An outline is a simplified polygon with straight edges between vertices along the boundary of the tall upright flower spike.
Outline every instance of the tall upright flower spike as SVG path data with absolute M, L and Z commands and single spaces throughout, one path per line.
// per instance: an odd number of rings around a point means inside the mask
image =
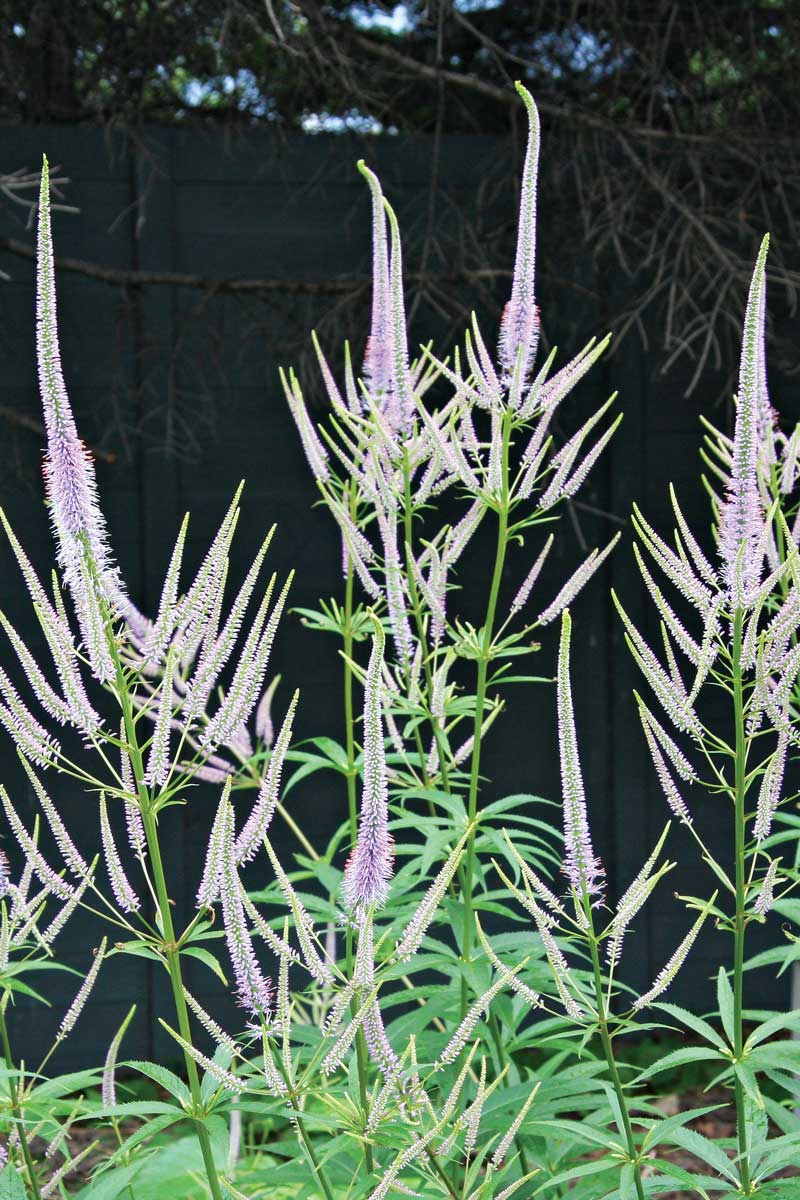
M 542 611 L 537 618 L 537 623 L 542 625 L 550 623 L 572 602 L 600 567 L 616 546 L 621 535 L 619 531 L 600 552 L 595 548 L 565 583 L 549 606 Z
M 774 814 L 780 800 L 789 743 L 789 726 L 785 723 L 778 735 L 777 744 L 764 772 L 757 801 L 753 835 L 757 843 L 763 842 L 769 835 Z
M 315 479 L 320 482 L 326 482 L 331 474 L 328 465 L 328 451 L 320 440 L 308 411 L 299 382 L 292 370 L 287 377 L 282 367 L 279 372 L 290 413 L 295 423 L 307 462 Z
M 178 614 L 178 593 L 180 572 L 189 518 L 188 512 L 184 517 L 171 557 L 163 586 L 157 615 L 144 641 L 142 651 L 143 665 L 157 665 L 161 661 L 174 630 Z
M 221 802 L 222 811 L 220 892 L 222 903 L 223 924 L 240 1004 L 253 1017 L 262 1016 L 269 1013 L 272 1003 L 272 988 L 270 983 L 263 975 L 256 959 L 249 933 L 241 899 L 239 880 L 235 858 L 235 836 L 233 807 L 228 799 Z
M 231 607 L 222 629 L 219 633 L 205 639 L 195 670 L 187 687 L 186 712 L 197 718 L 204 709 L 211 692 L 235 648 L 250 599 L 255 589 L 264 559 L 275 531 L 274 525 L 262 543 Z
M 175 666 L 174 651 L 171 646 L 168 652 L 160 689 L 156 719 L 145 774 L 145 783 L 152 788 L 161 788 L 166 784 L 171 770 L 170 749 L 170 734 L 175 697 L 174 690 L 174 682 Z
M 512 971 L 507 971 L 499 975 L 489 987 L 470 1008 L 443 1050 L 436 1063 L 436 1067 L 443 1067 L 455 1061 L 467 1045 L 474 1030 L 496 996 L 508 983 L 508 978 L 518 973 L 527 962 L 527 959 Z
M 40 1190 L 41 1200 L 48 1200 L 51 1196 L 64 1194 L 62 1187 L 63 1180 L 70 1174 L 76 1170 L 81 1162 L 96 1148 L 96 1143 L 90 1143 L 72 1157 L 67 1157 L 61 1165 L 50 1177 Z M 45 1155 L 46 1160 L 51 1157 L 49 1146 Z M 56 1148 L 53 1143 L 53 1153 Z
M 758 550 L 763 527 L 763 512 L 758 483 L 759 457 L 758 423 L 759 417 L 759 395 L 763 372 L 763 348 L 766 281 L 766 259 L 770 240 L 767 234 L 762 242 L 751 282 L 745 317 L 737 402 L 735 430 L 729 486 L 720 517 L 719 546 L 726 583 L 737 606 L 743 605 L 760 578 L 761 562 Z
M 649 714 L 645 708 L 640 705 L 639 714 L 646 740 L 657 775 L 666 799 L 674 815 L 681 821 L 688 825 L 692 825 L 692 816 L 685 802 L 682 797 L 667 765 L 659 743 L 655 735 Z
M 552 931 L 553 921 L 530 897 L 527 906 L 534 917 L 539 935 L 543 945 L 556 989 L 567 1014 L 577 1023 L 581 1023 L 585 1017 L 584 1009 L 575 996 L 580 994 L 580 989 L 570 969 L 566 959 Z
M 103 1068 L 101 1087 L 101 1097 L 104 1108 L 110 1108 L 115 1106 L 117 1101 L 116 1092 L 116 1066 L 119 1049 L 126 1030 L 136 1011 L 135 1003 L 130 1009 L 116 1033 L 109 1046 Z
M 623 941 L 630 923 L 643 906 L 658 881 L 669 867 L 667 864 L 654 875 L 654 869 L 669 830 L 667 826 L 650 856 L 617 903 L 615 914 L 609 927 L 609 938 L 607 944 L 607 957 L 612 966 L 616 964 L 620 956 Z
M 576 469 L 575 465 L 582 451 L 585 440 L 600 420 L 615 402 L 617 394 L 615 392 L 568 440 L 553 457 L 549 465 L 553 472 L 551 480 L 539 499 L 539 507 L 544 510 L 551 508 L 560 500 L 572 495 L 584 480 L 621 420 L 621 414 L 589 452 Z
M 23 766 L 44 812 L 56 843 L 64 861 L 72 873 L 81 879 L 88 874 L 88 866 L 72 840 L 54 804 L 25 757 L 20 755 Z
M 90 874 L 87 874 L 75 890 L 73 895 L 62 907 L 50 923 L 41 933 L 41 942 L 45 945 L 52 945 L 56 938 L 63 929 L 81 901 L 86 890 L 92 881 L 93 863 L 90 868 Z
M 326 1075 L 331 1074 L 342 1066 L 349 1051 L 359 1031 L 362 1027 L 364 1019 L 375 999 L 371 992 L 355 1014 L 338 1037 L 333 1046 L 322 1061 L 321 1068 Z
M 496 1170 L 500 1169 L 513 1142 L 535 1099 L 542 1082 L 538 1081 L 533 1087 L 512 1123 L 499 1142 L 492 1156 L 491 1165 Z
M 507 830 L 503 830 L 508 849 L 527 884 L 531 889 L 533 893 L 546 907 L 555 918 L 567 918 L 567 913 L 559 899 L 545 883 L 537 873 L 524 859 L 514 844 Z
M 540 140 L 540 128 L 538 111 L 531 95 L 521 83 L 517 82 L 516 89 L 526 107 L 529 124 L 529 134 L 523 174 L 517 245 L 511 297 L 503 313 L 500 332 L 499 359 L 508 383 L 517 367 L 523 380 L 527 377 L 534 360 L 538 343 L 539 316 L 535 301 L 535 282 L 537 183 Z
M 264 837 L 264 844 L 282 894 L 291 911 L 298 940 L 305 965 L 314 979 L 321 984 L 331 984 L 333 977 L 329 965 L 320 955 L 317 950 L 313 921 L 283 869 L 267 837 Z
M 393 870 L 392 839 L 388 829 L 388 788 L 381 701 L 382 690 L 381 679 L 385 639 L 383 627 L 373 615 L 374 638 L 365 684 L 364 721 L 364 778 L 359 829 L 356 845 L 345 868 L 343 890 L 346 905 L 355 916 L 362 915 L 374 906 L 379 907 L 385 903 Z
M 59 1042 L 65 1039 L 73 1029 L 87 1001 L 92 990 L 105 955 L 108 940 L 104 937 L 99 948 L 96 953 L 88 973 L 60 1025 L 56 1040 Z
M 466 1114 L 466 1130 L 463 1150 L 465 1158 L 469 1160 L 475 1151 L 486 1095 L 486 1059 L 482 1056 L 476 1094 Z
M 237 1053 L 237 1046 L 233 1040 L 206 1011 L 189 991 L 184 986 L 183 993 L 188 1006 L 197 1018 L 198 1021 L 216 1044 L 225 1048 L 232 1057 Z
M 256 802 L 250 815 L 236 842 L 235 852 L 237 864 L 241 865 L 254 857 L 268 829 L 279 798 L 282 772 L 285 760 L 291 741 L 294 716 L 300 692 L 296 691 L 289 706 L 257 795 Z
M 196 1062 L 206 1074 L 214 1079 L 227 1090 L 237 1094 L 244 1092 L 246 1088 L 245 1083 L 212 1059 L 205 1055 L 184 1039 L 163 1020 L 159 1017 L 159 1022 L 171 1035 L 184 1052 Z
M 391 404 L 386 409 L 387 422 L 393 431 L 404 434 L 409 433 L 416 412 L 416 408 L 409 368 L 405 311 L 403 291 L 402 256 L 399 227 L 395 214 L 388 202 L 384 200 L 384 205 L 389 221 L 391 244 L 390 271 L 392 386 Z
M 363 375 L 371 397 L 376 406 L 384 409 L 391 393 L 394 372 L 391 342 L 391 301 L 389 255 L 386 228 L 387 219 L 382 191 L 378 178 L 366 165 L 362 159 L 356 165 L 370 187 L 372 214 L 372 297 L 370 330 L 364 356 Z
M 517 613 L 525 606 L 534 587 L 546 559 L 554 542 L 554 536 L 552 532 L 548 537 L 542 550 L 529 571 L 511 604 L 510 613 Z
M 21 666 L 32 689 L 42 707 L 49 716 L 60 724 L 72 723 L 73 717 L 70 707 L 52 688 L 25 644 L 4 614 L 0 610 L 0 621 L 14 649 Z
M 76 727 L 87 733 L 93 733 L 100 724 L 100 718 L 88 701 L 81 676 L 72 636 L 68 623 L 51 603 L 28 558 L 10 526 L 4 512 L 0 508 L 0 518 L 23 577 L 56 667 L 65 700 L 69 708 L 72 720 Z
M 101 837 L 104 857 L 111 887 L 118 905 L 125 912 L 134 912 L 140 909 L 141 903 L 126 875 L 115 843 L 109 820 L 105 795 L 101 793 L 99 802 Z
M 299 954 L 285 941 L 276 934 L 268 923 L 261 915 L 249 897 L 243 885 L 240 893 L 245 912 L 252 923 L 254 932 L 265 941 L 273 953 L 280 958 L 286 957 L 291 961 L 302 965 L 302 960 Z
M 274 740 L 274 725 L 272 715 L 272 703 L 275 692 L 280 682 L 280 675 L 276 675 L 267 686 L 255 712 L 254 725 L 256 737 L 268 748 L 272 747 Z
M 102 682 L 111 679 L 113 672 L 109 654 L 95 628 L 101 613 L 98 589 L 109 603 L 135 618 L 133 623 L 143 629 L 144 622 L 125 595 L 111 558 L 104 518 L 99 507 L 93 462 L 77 432 L 63 377 L 58 342 L 54 266 L 51 234 L 48 163 L 44 158 L 41 177 L 37 249 L 37 357 L 39 382 L 47 441 L 44 475 L 51 519 L 58 546 L 58 561 L 74 599 L 83 640 L 95 674 Z
M 0 798 L 11 830 L 22 852 L 25 861 L 31 865 L 32 870 L 49 890 L 60 899 L 68 900 L 74 895 L 73 890 L 56 871 L 51 868 L 38 848 L 35 836 L 31 837 L 17 814 L 4 786 L 0 784 Z
M 397 1079 L 400 1071 L 400 1062 L 392 1046 L 387 1034 L 378 1000 L 375 998 L 365 1014 L 362 1024 L 367 1048 L 370 1058 L 376 1065 L 386 1079 L 392 1078 Z
M 176 623 L 177 627 L 173 640 L 177 658 L 181 659 L 194 654 L 205 633 L 227 571 L 228 553 L 239 516 L 239 502 L 244 485 L 240 483 L 229 507 L 192 583 L 179 602 Z
M 663 993 L 674 979 L 682 966 L 708 915 L 717 893 L 715 893 L 710 902 L 700 913 L 694 924 L 660 972 L 650 990 L 636 999 L 633 1006 L 637 1011 L 649 1005 Z
M 465 833 L 451 852 L 404 929 L 396 945 L 395 956 L 401 960 L 410 959 L 417 951 L 443 897 L 458 867 L 462 857 L 467 838 Z
M 293 570 L 289 575 L 273 608 L 264 626 L 272 584 L 251 629 L 229 687 L 221 705 L 206 727 L 200 739 L 201 746 L 206 750 L 211 750 L 220 745 L 225 745 L 241 726 L 246 723 L 261 694 L 274 639 L 294 575 Z
M 557 692 L 558 726 L 562 785 L 565 854 L 564 869 L 571 885 L 579 898 L 600 894 L 603 869 L 592 848 L 574 716 L 570 679 L 569 661 L 571 628 L 570 612 L 566 609 L 562 615 L 560 646 L 558 658 Z
M 626 639 L 634 658 L 668 716 L 676 728 L 697 738 L 701 737 L 702 727 L 683 685 L 665 670 L 623 608 L 616 594 L 612 589 L 612 598 L 626 630 Z
M 51 737 L 44 728 L 29 711 L 4 671 L 0 667 L 0 695 L 5 703 L 0 703 L 0 722 L 4 726 L 21 753 L 45 769 L 50 765 L 60 752 L 60 746 L 57 740 Z
M 196 905 L 198 909 L 209 907 L 214 903 L 219 894 L 219 884 L 222 872 L 222 861 L 228 806 L 232 782 L 229 777 L 225 783 L 209 837 L 203 873 L 196 897 Z

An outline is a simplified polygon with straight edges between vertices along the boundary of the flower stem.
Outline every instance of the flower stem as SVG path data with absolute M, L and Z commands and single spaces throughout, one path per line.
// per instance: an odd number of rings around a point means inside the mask
M 344 651 L 344 693 L 345 743 L 347 762 L 347 773 L 346 780 L 351 849 L 356 846 L 358 831 L 356 752 L 354 718 L 352 657 L 354 640 L 353 634 L 354 574 L 352 562 L 348 556 L 345 590 L 344 617 L 342 632 Z M 367 1069 L 368 1053 L 363 1029 L 359 1028 L 356 1038 L 356 1053 L 360 1105 L 365 1122 L 368 1114 Z M 374 1163 L 371 1145 L 364 1141 L 364 1163 L 367 1174 L 372 1174 Z M 348 928 L 346 943 L 346 960 L 349 975 L 352 961 L 352 935 Z M 354 489 L 350 488 L 348 500 L 351 518 L 355 519 L 355 504 Z M 358 1005 L 355 999 L 351 1003 L 351 1015 L 354 1020 L 358 1012 Z
M 407 448 L 404 452 L 403 468 L 404 472 L 404 533 L 406 568 L 406 577 L 408 581 L 410 598 L 419 642 L 422 647 L 422 666 L 425 678 L 431 730 L 436 747 L 439 771 L 444 791 L 450 793 L 445 743 L 438 716 L 433 712 L 433 677 L 423 621 L 422 608 L 415 574 L 412 567 L 413 553 L 413 504 L 411 492 L 411 475 Z M 421 768 L 426 787 L 428 783 L 426 762 L 422 754 L 420 741 Z
M 354 581 L 353 565 L 348 556 L 348 561 L 345 588 L 344 619 L 342 631 L 344 654 L 344 704 L 347 769 L 346 783 L 351 846 L 355 846 L 358 830 L 358 819 L 356 790 L 354 714 L 353 699 L 353 673 L 350 665 L 353 651 L 353 632 L 352 621 L 353 615 Z M 353 505 L 351 500 L 351 514 Z
M 629 1161 L 634 1169 L 634 1182 L 638 1200 L 645 1200 L 645 1194 L 641 1171 L 638 1151 L 628 1110 L 627 1102 L 618 1067 L 608 1026 L 608 1010 L 600 965 L 597 939 L 595 935 L 592 911 L 589 897 L 584 897 L 584 905 L 590 926 L 588 936 L 593 972 L 595 996 L 600 1036 L 608 1071 L 621 1114 Z
M 294 1116 L 294 1121 L 301 1139 L 311 1162 L 313 1169 L 327 1200 L 337 1200 L 314 1148 L 313 1142 L 307 1132 L 303 1118 L 303 1111 L 298 1104 L 296 1096 L 290 1085 L 288 1097 Z
M 137 737 L 128 685 L 115 643 L 110 636 L 109 641 L 116 671 L 116 681 L 134 778 L 136 784 L 152 872 L 161 930 L 164 939 L 162 949 L 167 961 L 180 1035 L 188 1043 L 193 1044 L 188 1011 L 185 999 L 180 960 L 172 917 L 171 906 L 162 860 L 156 818 L 144 779 L 144 767 Z M 208 1131 L 203 1119 L 203 1106 L 197 1064 L 190 1054 L 184 1050 L 183 1055 L 192 1101 L 192 1115 L 207 1178 L 213 1200 L 224 1200 Z
M 36 1200 L 41 1200 L 41 1194 L 35 1172 L 31 1153 L 23 1125 L 23 1112 L 16 1085 L 9 1076 L 16 1070 L 13 1059 L 5 1016 L 5 1002 L 0 1004 L 0 1036 L 6 1068 L 9 1073 L 8 1085 L 12 1111 L 14 1117 L 20 1145 L 28 1177 L 30 1195 Z
M 735 889 L 733 1011 L 733 1050 L 736 1063 L 741 1061 L 743 1049 L 743 1023 L 742 1019 L 743 999 L 744 948 L 746 922 L 745 905 L 746 878 L 745 873 L 745 806 L 747 754 L 747 744 L 744 711 L 743 676 L 741 661 L 744 612 L 740 606 L 734 612 L 732 669 L 735 730 L 734 822 L 735 826 Z M 751 1191 L 747 1130 L 747 1119 L 744 1088 L 737 1074 L 735 1078 L 735 1098 L 737 1118 L 738 1164 L 742 1194 L 749 1195 Z
M 481 748 L 488 677 L 498 599 L 508 541 L 510 413 L 506 412 L 503 418 L 502 438 L 501 493 L 498 509 L 497 534 L 494 565 L 482 635 L 477 675 L 470 778 L 467 804 L 470 827 L 465 857 L 463 903 L 462 962 L 466 964 L 471 961 L 475 929 L 474 915 L 473 880 L 475 865 L 475 826 L 480 775 Z M 461 1006 L 462 1018 L 468 1005 L 468 988 L 466 976 L 461 977 Z

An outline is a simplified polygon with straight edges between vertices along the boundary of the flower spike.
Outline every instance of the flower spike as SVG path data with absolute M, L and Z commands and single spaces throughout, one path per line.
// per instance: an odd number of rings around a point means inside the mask
M 527 377 L 535 357 L 538 342 L 539 314 L 535 302 L 536 209 L 540 128 L 538 111 L 531 95 L 521 83 L 517 82 L 516 89 L 526 106 L 529 123 L 529 135 L 523 175 L 517 247 L 511 297 L 503 313 L 500 333 L 499 356 L 507 381 L 511 378 L 520 355 L 520 377 Z
M 392 871 L 392 840 L 388 830 L 388 788 L 381 701 L 382 687 L 381 682 L 385 637 L 381 623 L 373 615 L 374 635 L 373 646 L 365 682 L 364 731 L 364 782 L 358 839 L 344 872 L 344 898 L 349 910 L 361 916 L 373 906 L 382 906 L 387 898 Z
M 758 548 L 763 526 L 763 511 L 758 485 L 758 439 L 759 393 L 762 377 L 764 303 L 766 286 L 766 259 L 770 240 L 767 234 L 763 239 L 752 278 L 745 317 L 732 461 L 728 493 L 721 512 L 719 545 L 726 581 L 737 605 L 741 605 L 758 581 L 761 565 Z
M 390 328 L 390 272 L 383 193 L 378 178 L 366 165 L 362 159 L 356 166 L 370 187 L 372 211 L 372 302 L 370 333 L 366 345 L 363 368 L 363 375 L 373 401 L 381 408 L 385 408 L 392 389 L 393 371 Z
M 575 725 L 569 670 L 569 655 L 571 631 L 571 616 L 566 609 L 562 615 L 561 634 L 558 662 L 557 691 L 558 721 L 563 799 L 564 834 L 566 854 L 564 868 L 570 883 L 579 897 L 600 893 L 603 869 L 592 847 Z
M 47 443 L 44 471 L 51 520 L 58 546 L 58 560 L 74 599 L 81 629 L 95 672 L 103 682 L 111 677 L 110 659 L 92 635 L 91 626 L 96 619 L 97 589 L 130 620 L 133 628 L 142 633 L 147 624 L 125 595 L 117 569 L 113 564 L 104 518 L 99 506 L 95 473 L 91 457 L 78 434 L 63 378 L 58 341 L 55 284 L 49 196 L 49 170 L 46 157 L 42 166 L 37 247 L 37 329 L 36 334 L 38 373 Z M 87 559 L 93 566 L 87 571 Z

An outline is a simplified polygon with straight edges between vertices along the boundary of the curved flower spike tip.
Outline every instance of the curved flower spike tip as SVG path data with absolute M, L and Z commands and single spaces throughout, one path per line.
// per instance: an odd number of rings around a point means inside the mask
M 57 559 L 75 601 L 82 633 L 91 653 L 93 610 L 87 591 L 92 589 L 91 576 L 98 580 L 109 603 L 124 615 L 136 635 L 142 636 L 148 623 L 127 598 L 112 560 L 104 517 L 99 506 L 94 466 L 90 455 L 78 434 L 64 381 L 59 350 L 50 207 L 48 162 L 44 157 L 41 178 L 37 245 L 36 284 L 37 325 L 36 332 L 38 376 L 47 443 L 44 471 L 47 499 L 58 548 Z M 96 648 L 93 661 L 96 673 L 104 674 L 102 649 Z M 91 570 L 87 572 L 86 555 L 91 562 Z
M 526 380 L 534 361 L 538 343 L 539 313 L 535 303 L 535 266 L 536 244 L 537 186 L 540 139 L 540 125 L 538 111 L 532 96 L 522 84 L 517 82 L 515 86 L 527 109 L 529 128 L 527 149 L 523 173 L 516 254 L 511 295 L 502 315 L 499 342 L 499 358 L 507 383 L 518 368 L 522 380 Z
M 366 345 L 363 368 L 364 379 L 375 404 L 381 408 L 389 394 L 392 376 L 392 357 L 390 343 L 391 314 L 389 260 L 383 192 L 377 176 L 368 168 L 363 160 L 359 160 L 356 166 L 370 187 L 372 206 L 372 302 L 370 331 Z
M 373 287 L 371 325 L 364 358 L 364 376 L 370 400 L 384 416 L 393 430 L 404 431 L 410 427 L 416 411 L 410 385 L 407 339 L 402 273 L 402 253 L 398 224 L 394 213 L 383 195 L 378 177 L 360 160 L 357 167 L 369 185 L 372 199 L 373 249 Z M 387 244 L 386 220 L 390 226 L 390 243 Z
M 588 821 L 586 802 L 576 733 L 570 679 L 569 660 L 571 629 L 571 618 L 568 608 L 562 615 L 557 681 L 557 705 L 563 803 L 564 841 L 565 848 L 564 871 L 578 898 L 600 893 L 603 869 L 593 849 Z
M 758 440 L 760 393 L 765 377 L 763 358 L 766 284 L 766 261 L 769 245 L 769 235 L 764 235 L 751 282 L 745 316 L 729 487 L 720 518 L 719 548 L 725 579 L 735 606 L 744 606 L 759 580 L 763 556 L 760 541 L 763 525 L 763 507 L 758 486 L 759 446 Z
M 37 326 L 36 330 L 38 373 L 47 442 L 45 477 L 52 522 L 59 545 L 59 561 L 70 585 L 82 574 L 75 561 L 80 555 L 80 538 L 85 537 L 97 571 L 102 573 L 111 563 L 104 518 L 98 505 L 95 472 L 90 455 L 78 436 L 63 377 L 58 346 L 53 254 L 51 235 L 48 162 L 45 157 L 42 167 L 37 250 Z
M 356 916 L 363 915 L 374 906 L 381 906 L 385 903 L 393 870 L 392 838 L 388 830 L 388 786 L 381 699 L 382 691 L 381 683 L 385 637 L 381 622 L 370 612 L 375 631 L 372 651 L 365 680 L 364 725 L 364 778 L 359 830 L 356 845 L 345 868 L 343 889 L 346 906 Z

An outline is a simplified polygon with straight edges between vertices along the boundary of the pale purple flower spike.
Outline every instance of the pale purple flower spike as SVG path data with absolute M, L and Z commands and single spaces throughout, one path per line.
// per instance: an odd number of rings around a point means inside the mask
M 521 358 L 521 377 L 526 378 L 534 361 L 538 342 L 539 326 L 539 314 L 535 302 L 534 284 L 535 279 L 537 178 L 540 139 L 538 111 L 531 94 L 518 82 L 516 88 L 526 106 L 529 122 L 529 135 L 523 177 L 518 238 L 511 297 L 504 311 L 500 329 L 499 358 L 508 380 L 516 368 L 518 354 Z
M 362 914 L 373 906 L 380 906 L 385 903 L 393 870 L 392 839 L 388 830 L 388 788 L 381 701 L 381 677 L 385 637 L 382 626 L 375 620 L 375 635 L 365 683 L 364 732 L 364 779 L 359 831 L 356 845 L 345 868 L 343 889 L 346 906 L 355 915 Z
M 270 981 L 264 977 L 258 964 L 248 930 L 240 889 L 240 884 L 235 858 L 235 835 L 233 806 L 224 796 L 221 802 L 222 825 L 221 836 L 220 887 L 224 928 L 240 1004 L 252 1016 L 266 1015 L 271 1011 L 273 993 Z
M 571 885 L 579 897 L 600 893 L 603 869 L 592 848 L 574 718 L 569 671 L 569 657 L 571 622 L 569 611 L 565 610 L 562 616 L 561 634 L 558 661 L 557 694 L 558 723 L 563 801 L 565 856 L 564 869 Z
M 762 554 L 758 548 L 763 528 L 763 508 L 758 485 L 759 455 L 758 431 L 759 411 L 759 390 L 764 385 L 763 356 L 763 333 L 766 259 L 770 240 L 767 234 L 762 242 L 752 279 L 745 317 L 733 450 L 728 493 L 721 512 L 719 545 L 726 581 L 736 605 L 742 605 L 760 578 Z
M 46 159 L 42 167 L 39 212 L 37 270 L 37 352 L 39 379 L 48 446 L 45 462 L 45 475 L 52 520 L 59 543 L 59 559 L 68 582 L 73 586 L 80 581 L 75 559 L 80 556 L 79 540 L 84 537 L 98 573 L 103 571 L 111 564 L 104 519 L 98 505 L 95 475 L 90 455 L 78 435 L 63 379 L 57 337 L 54 271 L 50 221 L 48 165 Z
M 74 599 L 81 631 L 96 675 L 103 681 L 112 678 L 111 659 L 97 630 L 98 604 L 86 559 L 91 561 L 93 574 L 111 605 L 121 610 L 135 632 L 143 634 L 147 623 L 126 597 L 111 556 L 104 519 L 99 507 L 95 474 L 91 456 L 78 435 L 63 376 L 58 345 L 54 268 L 50 218 L 48 163 L 44 159 L 41 178 L 37 255 L 37 364 L 47 442 L 44 474 L 51 519 L 58 545 L 58 560 Z
M 384 407 L 391 388 L 392 372 L 392 357 L 390 339 L 390 284 L 388 247 L 386 229 L 386 217 L 381 186 L 377 176 L 360 160 L 357 167 L 370 186 L 372 209 L 372 290 L 371 325 L 364 356 L 363 377 L 375 404 L 380 408 Z

